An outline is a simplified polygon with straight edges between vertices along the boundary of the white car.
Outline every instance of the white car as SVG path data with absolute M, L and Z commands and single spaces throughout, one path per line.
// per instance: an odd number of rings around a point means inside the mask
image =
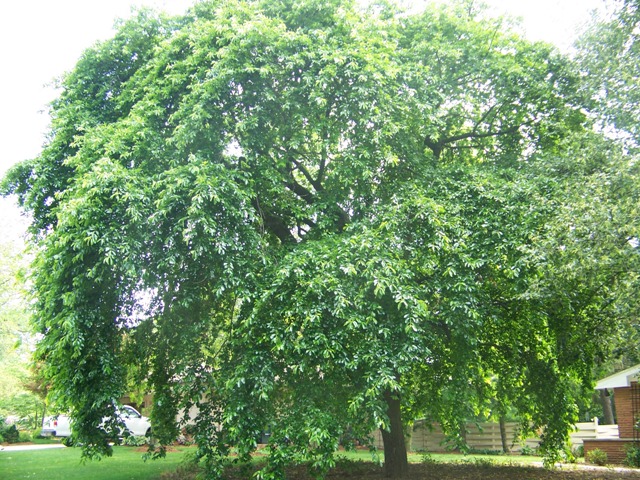
M 136 436 L 151 436 L 151 425 L 148 419 L 140 414 L 136 409 L 127 405 L 118 408 L 118 415 L 125 425 L 130 434 Z M 59 415 L 45 418 L 43 422 L 42 434 L 60 437 L 67 437 L 71 435 L 71 427 L 70 418 L 65 415 Z

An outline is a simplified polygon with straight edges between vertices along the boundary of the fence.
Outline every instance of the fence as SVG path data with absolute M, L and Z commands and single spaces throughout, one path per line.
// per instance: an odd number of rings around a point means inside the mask
M 585 439 L 604 439 L 619 438 L 618 425 L 599 425 L 598 418 L 596 417 L 593 422 L 579 423 L 576 425 L 577 431 L 571 434 L 571 441 L 573 446 L 582 445 Z
M 447 439 L 438 424 L 430 425 L 417 421 L 413 431 L 411 451 L 442 452 L 452 451 L 453 446 Z M 499 423 L 467 423 L 466 443 L 471 449 L 486 451 L 502 451 L 501 433 Z M 571 445 L 575 447 L 582 445 L 584 439 L 591 439 L 618 438 L 618 425 L 599 425 L 597 417 L 593 422 L 577 423 L 576 431 L 571 433 L 570 437 Z M 533 449 L 539 447 L 540 439 L 537 435 L 524 440 L 520 439 L 520 425 L 515 422 L 506 422 L 505 427 L 506 437 L 509 448 L 514 452 L 519 452 L 525 447 Z M 375 443 L 378 448 L 383 448 L 381 433 L 377 431 L 374 435 Z

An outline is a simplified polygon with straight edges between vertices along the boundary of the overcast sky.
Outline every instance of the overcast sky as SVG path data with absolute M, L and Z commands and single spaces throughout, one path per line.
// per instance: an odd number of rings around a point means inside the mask
M 109 38 L 113 33 L 112 27 L 115 19 L 129 16 L 132 6 L 149 6 L 172 13 L 182 13 L 194 0 L 9 0 L 0 3 L 0 60 L 2 64 L 0 79 L 0 89 L 2 112 L 0 119 L 0 177 L 11 166 L 22 160 L 35 157 L 41 149 L 49 119 L 42 112 L 55 95 L 54 90 L 47 86 L 54 78 L 71 69 L 83 51 L 97 41 Z M 556 43 L 560 48 L 567 49 L 574 39 L 576 29 L 588 19 L 592 10 L 603 4 L 604 0 L 486 0 L 499 12 L 522 17 L 526 33 L 530 38 Z M 9 218 L 0 218 L 0 236 L 15 219 L 14 215 Z M 0 203 L 0 216 L 5 216 L 10 204 L 2 199 Z

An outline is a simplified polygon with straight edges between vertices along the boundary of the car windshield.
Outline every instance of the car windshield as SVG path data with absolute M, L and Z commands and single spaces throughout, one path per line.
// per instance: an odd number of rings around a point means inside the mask
M 121 412 L 124 416 L 140 418 L 141 416 L 134 408 L 126 405 L 121 408 Z

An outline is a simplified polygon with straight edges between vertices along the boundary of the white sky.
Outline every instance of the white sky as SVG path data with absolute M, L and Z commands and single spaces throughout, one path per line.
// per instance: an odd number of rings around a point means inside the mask
M 52 89 L 46 87 L 54 78 L 71 69 L 82 52 L 96 42 L 110 37 L 113 33 L 112 27 L 115 19 L 129 16 L 133 5 L 144 5 L 174 13 L 182 13 L 194 0 L 7 0 L 0 3 L 0 102 L 3 110 L 0 119 L 0 177 L 11 166 L 20 161 L 37 156 L 43 143 L 48 123 L 47 116 L 42 112 L 55 95 Z M 566 50 L 575 38 L 575 29 L 589 18 L 590 11 L 603 4 L 605 0 L 485 0 L 499 12 L 522 17 L 526 33 L 532 39 L 549 41 Z M 11 206 L 12 200 L 0 199 L 0 237 L 16 227 L 17 217 Z M 422 3 L 422 0 L 404 0 L 409 3 Z

